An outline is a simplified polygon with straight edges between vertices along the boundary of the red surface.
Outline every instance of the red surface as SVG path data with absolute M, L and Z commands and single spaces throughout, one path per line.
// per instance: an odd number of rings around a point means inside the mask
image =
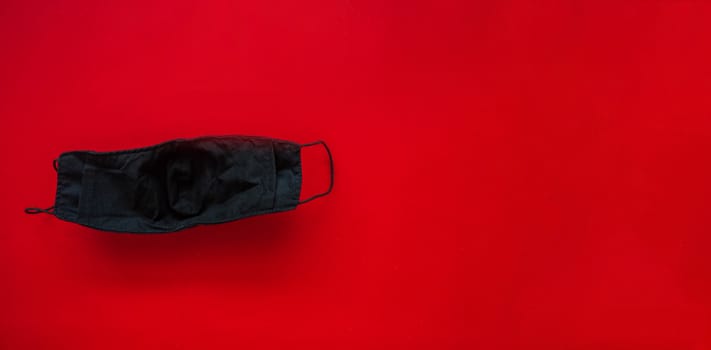
M 711 4 L 704 1 L 488 1 L 307 1 L 192 1 L 5 1 L 0 4 L 0 148 L 2 192 L 0 213 L 0 349 L 304 348 L 309 349 L 711 349 L 711 98 Z M 52 205 L 56 178 L 50 162 L 62 151 L 80 149 L 115 150 L 208 134 L 245 134 L 278 137 L 303 142 L 324 138 L 332 146 L 338 179 L 333 194 L 290 212 L 165 235 L 142 236 L 102 233 L 44 216 L 24 215 L 23 207 Z M 314 149 L 305 154 L 306 194 L 326 187 L 327 172 L 324 152 Z

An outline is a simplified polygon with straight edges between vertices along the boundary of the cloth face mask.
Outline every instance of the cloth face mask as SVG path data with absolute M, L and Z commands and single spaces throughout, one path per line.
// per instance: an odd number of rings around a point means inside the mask
M 301 204 L 330 193 L 333 187 L 333 160 L 328 146 L 322 141 L 305 144 L 260 137 L 238 136 L 224 136 L 174 140 L 150 147 L 112 152 L 75 151 L 64 153 L 53 163 L 58 176 L 55 206 L 46 209 L 32 208 L 24 209 L 27 214 L 49 213 L 63 220 L 106 231 L 145 233 L 171 232 L 201 224 L 211 224 L 227 222 L 250 216 L 290 210 Z M 331 170 L 330 184 L 327 191 L 299 201 L 302 178 L 300 148 L 321 144 L 328 152 Z

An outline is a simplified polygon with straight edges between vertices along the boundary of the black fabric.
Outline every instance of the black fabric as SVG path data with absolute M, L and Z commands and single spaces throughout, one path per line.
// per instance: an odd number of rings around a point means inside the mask
M 55 163 L 58 179 L 55 205 L 52 212 L 42 209 L 28 208 L 28 213 L 50 212 L 60 219 L 107 231 L 145 233 L 174 231 L 200 224 L 222 223 L 249 216 L 293 209 L 299 204 L 302 177 L 300 153 L 301 145 L 287 141 L 258 137 L 236 136 L 223 136 L 171 141 L 150 147 L 114 152 L 75 151 L 61 154 Z

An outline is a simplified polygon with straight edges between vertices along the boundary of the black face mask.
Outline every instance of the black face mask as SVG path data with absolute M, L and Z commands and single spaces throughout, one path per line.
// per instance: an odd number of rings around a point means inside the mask
M 222 137 L 206 137 L 186 140 L 180 139 L 145 148 L 113 152 L 78 151 L 64 153 L 53 163 L 58 176 L 55 206 L 46 209 L 32 208 L 24 209 L 27 214 L 50 213 L 61 219 L 101 230 L 123 232 L 146 233 L 171 232 L 201 224 L 223 223 L 250 216 L 290 210 L 301 204 L 330 193 L 333 187 L 333 160 L 329 149 L 323 141 L 300 145 L 292 142 L 261 137 L 226 136 Z M 300 148 L 322 144 L 328 153 L 331 169 L 331 181 L 327 191 L 299 202 L 302 178 Z

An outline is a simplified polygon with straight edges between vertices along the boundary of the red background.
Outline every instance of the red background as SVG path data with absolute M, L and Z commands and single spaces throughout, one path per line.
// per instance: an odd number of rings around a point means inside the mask
M 711 349 L 711 167 L 708 160 L 711 149 L 711 4 L 703 1 L 361 1 L 68 1 L 3 1 L 0 7 L 0 182 L 0 347 L 4 349 L 270 348 L 573 349 Z M 116 150 L 149 145 L 175 138 L 212 134 L 264 135 L 302 142 L 323 139 L 330 143 L 337 163 L 334 193 L 293 211 L 164 235 L 108 234 L 60 221 L 48 215 L 23 215 L 23 207 L 52 205 L 56 181 L 50 162 L 61 152 L 75 149 Z M 305 150 L 305 195 L 326 187 L 327 169 L 323 150 Z

